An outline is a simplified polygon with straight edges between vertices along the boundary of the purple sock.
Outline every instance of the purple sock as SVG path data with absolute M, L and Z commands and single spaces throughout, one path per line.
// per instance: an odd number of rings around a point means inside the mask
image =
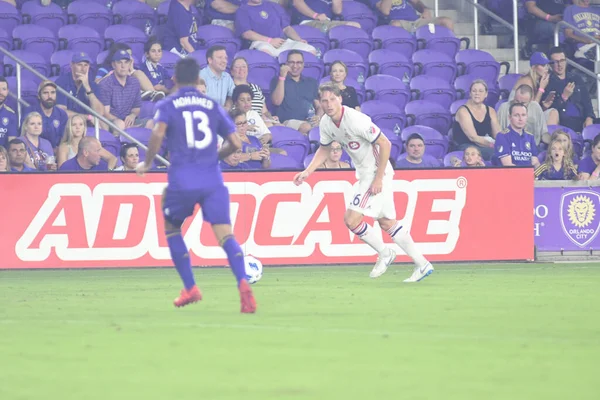
M 183 282 L 186 289 L 192 288 L 195 284 L 194 276 L 191 267 L 191 263 L 188 251 L 180 231 L 171 231 L 167 233 L 167 240 L 173 262 Z
M 229 235 L 224 238 L 221 245 L 227 255 L 232 271 L 236 278 L 238 285 L 243 278 L 244 280 L 246 275 L 245 268 L 244 256 L 241 248 L 233 235 Z

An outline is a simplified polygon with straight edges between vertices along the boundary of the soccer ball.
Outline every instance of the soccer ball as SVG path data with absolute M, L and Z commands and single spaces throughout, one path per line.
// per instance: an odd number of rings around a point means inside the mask
M 263 266 L 261 262 L 256 258 L 252 256 L 248 255 L 244 257 L 246 277 L 247 281 L 251 284 L 258 282 L 262 277 L 263 271 Z

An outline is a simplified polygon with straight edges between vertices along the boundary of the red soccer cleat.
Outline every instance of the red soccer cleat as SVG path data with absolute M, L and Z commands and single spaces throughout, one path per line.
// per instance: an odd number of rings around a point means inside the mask
M 250 286 L 247 280 L 244 279 L 240 281 L 239 287 L 241 304 L 241 313 L 255 313 L 257 305 L 255 300 Z
M 192 303 L 198 302 L 198 301 L 202 300 L 202 295 L 200 291 L 195 284 L 191 289 L 187 290 L 185 288 L 181 290 L 179 297 L 174 300 L 174 305 L 177 307 L 182 307 Z

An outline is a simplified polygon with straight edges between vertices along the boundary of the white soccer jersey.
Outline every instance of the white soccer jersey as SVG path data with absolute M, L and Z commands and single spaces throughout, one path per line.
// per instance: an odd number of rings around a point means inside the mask
M 335 141 L 339 142 L 351 158 L 356 169 L 356 175 L 358 180 L 371 180 L 375 177 L 379 161 L 379 146 L 373 144 L 382 132 L 372 121 L 370 117 L 358 111 L 348 107 L 343 106 L 341 122 L 338 127 L 329 116 L 325 115 L 321 118 L 320 125 L 320 141 L 322 145 L 328 145 Z M 394 171 L 388 159 L 385 174 L 385 178 L 389 179 L 393 177 Z

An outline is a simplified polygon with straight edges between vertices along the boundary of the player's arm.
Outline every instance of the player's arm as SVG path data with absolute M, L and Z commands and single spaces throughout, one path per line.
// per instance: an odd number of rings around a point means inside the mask
M 313 158 L 310 163 L 305 170 L 309 175 L 319 168 L 327 159 L 330 152 L 330 144 L 325 145 L 321 144 L 315 153 Z
M 384 176 L 388 161 L 390 157 L 391 151 L 391 144 L 388 138 L 382 133 L 380 133 L 376 140 L 371 144 L 380 146 L 379 147 L 378 162 L 378 166 L 375 178 L 375 180 L 379 180 L 382 181 Z
M 151 167 L 154 159 L 161 147 L 165 136 L 168 125 L 163 122 L 157 122 L 154 127 L 148 144 L 148 149 L 146 152 L 146 157 L 144 162 L 144 166 L 148 171 Z
M 219 148 L 218 156 L 221 160 L 225 158 L 242 148 L 242 143 L 240 139 L 235 132 L 228 135 L 220 149 Z

